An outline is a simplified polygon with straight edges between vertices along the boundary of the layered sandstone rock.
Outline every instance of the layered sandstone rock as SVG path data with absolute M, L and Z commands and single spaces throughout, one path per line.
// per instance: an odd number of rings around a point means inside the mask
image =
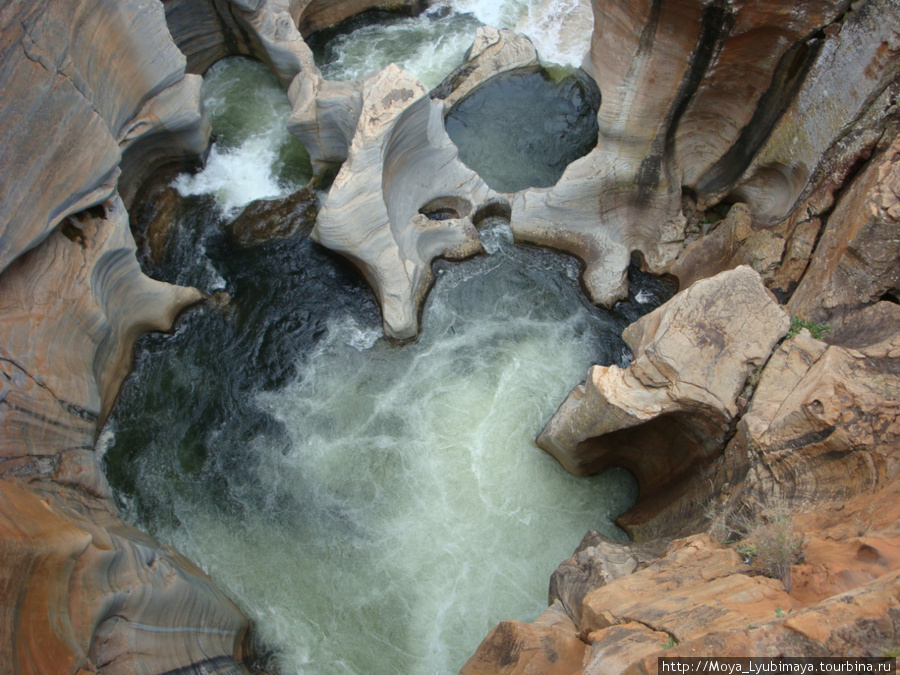
M 36 3 L 10 3 L 3 11 L 0 81 L 4 83 L 4 104 L 0 112 L 0 163 L 4 168 L 4 179 L 0 185 L 0 272 L 14 259 L 46 238 L 63 218 L 114 196 L 123 149 L 139 146 L 145 162 L 154 153 L 152 139 L 159 135 L 170 154 L 180 151 L 170 145 L 174 137 L 182 138 L 185 152 L 203 150 L 206 132 L 199 113 L 199 78 L 185 77 L 185 60 L 169 37 L 160 4 L 134 1 L 110 3 L 105 0 L 65 3 L 46 0 Z M 98 35 L 106 40 L 101 56 L 97 51 Z
M 897 415 L 900 410 L 900 345 L 896 336 L 858 351 L 826 344 L 811 338 L 806 330 L 784 344 L 773 356 L 763 373 L 749 410 L 740 422 L 736 435 L 727 453 L 729 467 L 728 482 L 739 487 L 743 500 L 749 504 L 764 502 L 767 498 L 780 497 L 800 508 L 807 508 L 881 489 L 900 476 L 900 459 L 897 454 L 900 431 Z
M 637 476 L 641 495 L 637 506 L 623 519 L 633 534 L 667 508 L 675 505 L 686 480 L 720 455 L 729 429 L 739 412 L 738 398 L 753 370 L 765 363 L 775 343 L 787 333 L 790 322 L 753 270 L 743 267 L 697 283 L 625 330 L 624 337 L 635 357 L 628 368 L 592 366 L 586 381 L 573 390 L 538 437 L 537 444 L 558 459 L 568 471 L 580 475 L 595 473 L 614 465 L 625 466 Z
M 472 45 L 466 55 L 465 62 L 443 80 L 432 93 L 432 97 L 439 99 L 443 102 L 446 111 L 450 110 L 465 97 L 494 77 L 513 70 L 522 71 L 538 69 L 540 65 L 535 47 L 526 36 L 487 26 L 482 26 L 477 31 Z
M 876 157 L 842 195 L 829 219 L 818 246 L 816 256 L 788 305 L 792 313 L 816 321 L 833 321 L 850 311 L 869 305 L 886 296 L 894 298 L 900 297 L 900 239 L 897 235 L 900 222 L 900 138 L 896 138 L 890 146 Z
M 804 6 L 803 12 L 781 2 L 729 5 L 701 2 L 626 2 L 594 0 L 595 25 L 591 53 L 591 69 L 604 98 L 598 115 L 599 133 L 597 149 L 571 165 L 553 189 L 524 191 L 513 202 L 512 229 L 518 239 L 571 252 L 585 262 L 584 284 L 593 302 L 609 304 L 625 296 L 627 288 L 626 270 L 633 251 L 640 250 L 649 269 L 662 272 L 678 255 L 685 225 L 681 205 L 682 186 L 703 193 L 731 185 L 749 161 L 790 96 L 793 84 L 805 69 L 804 43 L 809 35 L 841 14 L 844 2 L 830 2 Z
M 13 673 L 160 672 L 187 667 L 237 673 L 248 622 L 196 565 L 121 521 L 93 449 L 97 426 L 105 419 L 130 365 L 133 343 L 146 330 L 168 330 L 179 311 L 201 298 L 197 291 L 152 281 L 139 269 L 124 203 L 145 174 L 165 162 L 201 153 L 207 143 L 208 127 L 200 112 L 199 77 L 185 74 L 185 58 L 171 42 L 160 3 L 92 1 L 66 2 L 8 3 L 3 9 L 0 72 L 5 104 L 0 109 L 3 175 L 0 185 L 0 533 L 3 605 L 0 617 L 0 664 Z

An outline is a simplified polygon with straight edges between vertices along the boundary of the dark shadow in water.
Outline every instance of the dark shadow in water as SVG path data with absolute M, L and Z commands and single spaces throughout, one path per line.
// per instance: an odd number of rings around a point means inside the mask
M 498 76 L 473 92 L 454 107 L 447 116 L 445 124 L 448 134 L 459 149 L 460 159 L 476 172 L 496 191 L 508 193 L 532 187 L 550 187 L 558 181 L 566 167 L 573 161 L 585 155 L 596 146 L 598 134 L 597 113 L 600 103 L 600 93 L 592 79 L 581 70 L 557 82 L 544 71 L 516 73 Z

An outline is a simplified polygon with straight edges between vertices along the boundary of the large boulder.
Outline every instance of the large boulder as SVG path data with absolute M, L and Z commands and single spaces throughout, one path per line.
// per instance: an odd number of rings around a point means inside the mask
M 557 458 L 569 472 L 579 475 L 595 473 L 615 464 L 633 471 L 641 488 L 639 502 L 622 520 L 632 532 L 674 505 L 690 478 L 720 456 L 731 425 L 740 412 L 738 399 L 751 373 L 765 363 L 774 346 L 787 332 L 791 322 L 753 270 L 744 266 L 698 282 L 626 329 L 623 337 L 635 356 L 628 368 L 592 366 L 585 381 L 572 391 L 538 437 L 537 444 Z

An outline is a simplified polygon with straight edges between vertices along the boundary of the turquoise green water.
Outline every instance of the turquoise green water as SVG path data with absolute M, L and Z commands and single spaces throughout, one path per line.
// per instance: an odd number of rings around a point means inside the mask
M 155 276 L 231 294 L 228 312 L 205 308 L 187 315 L 174 336 L 150 336 L 141 341 L 138 361 L 100 443 L 121 506 L 129 518 L 198 562 L 245 610 L 283 673 L 449 673 L 457 670 L 500 619 L 532 620 L 545 609 L 548 577 L 590 528 L 621 538 L 612 522 L 637 496 L 632 476 L 617 469 L 590 479 L 574 479 L 532 441 L 558 404 L 593 363 L 621 362 L 629 357 L 619 336 L 624 326 L 653 305 L 631 301 L 611 313 L 589 306 L 577 286 L 578 264 L 565 256 L 513 246 L 507 225 L 495 221 L 482 232 L 488 254 L 460 264 L 437 263 L 438 279 L 424 310 L 420 339 L 401 348 L 384 340 L 372 294 L 352 267 L 304 238 L 235 251 L 220 230 L 250 199 L 290 192 L 309 175 L 304 153 L 281 135 L 284 94 L 253 65 L 237 60 L 224 62 L 211 72 L 204 91 L 218 141 L 205 171 L 178 179 L 186 208 L 175 239 Z M 650 279 L 634 279 L 633 292 L 658 302 L 663 295 Z M 250 111 L 246 93 L 270 103 Z

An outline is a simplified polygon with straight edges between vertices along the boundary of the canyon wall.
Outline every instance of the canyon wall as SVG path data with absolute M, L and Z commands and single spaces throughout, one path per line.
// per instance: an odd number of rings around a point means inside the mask
M 617 543 L 592 533 L 552 576 L 547 610 L 532 625 L 508 620 L 494 628 L 462 673 L 656 673 L 659 656 L 885 656 L 893 654 L 900 630 L 900 591 L 896 505 L 900 395 L 897 223 L 899 11 L 897 2 L 819 3 L 622 2 L 594 0 L 595 26 L 590 65 L 603 93 L 598 149 L 570 166 L 556 187 L 514 195 L 511 227 L 519 239 L 568 250 L 585 260 L 585 287 L 601 303 L 622 297 L 628 258 L 636 251 L 646 268 L 676 276 L 683 292 L 624 331 L 635 360 L 626 368 L 594 366 L 548 422 L 537 442 L 573 473 L 586 474 L 614 465 L 629 467 L 641 485 L 638 503 L 618 522 L 641 543 Z
M 900 7 L 895 0 L 788 2 L 704 0 L 593 0 L 595 27 L 586 66 L 602 91 L 597 148 L 570 166 L 555 187 L 499 196 L 460 161 L 442 126 L 443 114 L 474 87 L 509 68 L 534 68 L 533 53 L 516 38 L 485 29 L 470 54 L 472 67 L 430 96 L 417 80 L 393 67 L 363 82 L 337 83 L 322 79 L 302 35 L 381 2 L 276 0 L 42 0 L 9 3 L 0 11 L 2 178 L 0 186 L 0 545 L 3 555 L 0 663 L 6 672 L 242 672 L 248 621 L 195 564 L 121 520 L 92 446 L 129 367 L 133 343 L 142 332 L 168 329 L 180 311 L 202 299 L 197 290 L 154 282 L 140 271 L 126 211 L 141 181 L 164 163 L 189 161 L 205 151 L 209 130 L 199 104 L 200 74 L 222 56 L 246 53 L 267 63 L 286 88 L 293 108 L 289 127 L 308 147 L 318 176 L 340 169 L 313 235 L 357 263 L 382 303 L 386 335 L 414 338 L 434 258 L 469 256 L 480 249 L 476 226 L 484 213 L 507 215 L 517 240 L 568 251 L 584 262 L 583 286 L 593 302 L 611 304 L 624 296 L 630 260 L 679 279 L 683 293 L 626 331 L 636 359 L 628 369 L 594 368 L 550 421 L 538 442 L 578 473 L 624 464 L 638 477 L 642 498 L 622 522 L 643 542 L 618 545 L 591 534 L 553 576 L 548 610 L 532 625 L 504 621 L 484 642 L 465 673 L 654 671 L 656 655 L 881 653 L 896 643 L 900 629 L 899 543 L 895 517 L 900 379 L 897 96 Z M 768 531 L 787 522 L 806 538 L 774 577 L 759 555 Z M 824 335 L 788 332 L 791 315 L 832 326 Z

